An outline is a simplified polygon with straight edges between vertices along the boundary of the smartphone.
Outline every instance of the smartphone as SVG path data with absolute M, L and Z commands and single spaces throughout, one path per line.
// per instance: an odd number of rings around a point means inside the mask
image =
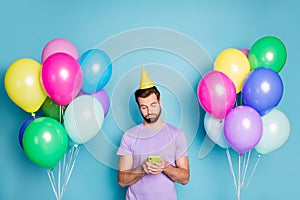
M 161 161 L 161 157 L 159 156 L 149 156 L 148 158 L 148 162 L 160 162 Z

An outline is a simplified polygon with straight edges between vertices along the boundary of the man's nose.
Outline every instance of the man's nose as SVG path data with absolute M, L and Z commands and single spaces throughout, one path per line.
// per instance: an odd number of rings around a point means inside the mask
M 152 111 L 154 110 L 150 108 L 152 107 L 148 107 L 147 109 L 147 113 L 150 114 L 154 113 Z

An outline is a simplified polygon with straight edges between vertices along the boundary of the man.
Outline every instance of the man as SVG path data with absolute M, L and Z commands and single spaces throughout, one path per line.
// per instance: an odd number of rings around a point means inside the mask
M 184 132 L 177 128 L 163 121 L 161 117 L 161 104 L 160 94 L 143 67 L 140 87 L 135 93 L 135 100 L 144 119 L 144 122 L 132 128 L 124 133 L 121 142 L 119 149 L 117 153 L 120 157 L 119 163 L 118 180 L 118 184 L 123 187 L 128 186 L 126 197 L 127 200 L 173 200 L 177 199 L 174 182 L 182 183 L 183 185 L 188 183 L 190 177 L 186 138 Z M 152 162 L 148 159 L 152 156 L 156 156 L 159 160 Z

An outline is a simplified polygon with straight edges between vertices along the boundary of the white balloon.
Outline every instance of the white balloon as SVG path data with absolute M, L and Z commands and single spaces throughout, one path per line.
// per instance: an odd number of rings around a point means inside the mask
M 72 141 L 78 144 L 86 143 L 96 136 L 100 130 L 102 126 L 104 117 L 104 113 L 103 108 L 100 102 L 95 98 L 89 95 L 84 95 L 74 98 L 68 106 L 64 114 L 64 125 L 67 132 Z
M 255 148 L 258 153 L 262 154 L 266 154 L 274 151 L 278 149 L 284 145 L 287 141 L 290 135 L 290 124 L 288 119 L 284 113 L 279 110 L 274 108 L 274 109 L 262 117 L 263 127 L 263 132 L 262 137 L 259 142 L 256 146 Z
M 225 137 L 224 134 L 223 128 L 224 126 L 224 119 L 221 120 L 213 117 L 213 116 L 206 112 L 204 119 L 204 127 L 206 132 L 210 139 L 218 145 L 223 148 L 227 148 L 229 147 Z

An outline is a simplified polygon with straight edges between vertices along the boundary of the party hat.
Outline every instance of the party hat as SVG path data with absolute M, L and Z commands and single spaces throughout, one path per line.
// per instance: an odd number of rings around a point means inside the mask
M 154 86 L 154 84 L 149 76 L 146 71 L 144 67 L 142 67 L 142 72 L 140 82 L 140 89 L 145 89 L 150 88 Z

